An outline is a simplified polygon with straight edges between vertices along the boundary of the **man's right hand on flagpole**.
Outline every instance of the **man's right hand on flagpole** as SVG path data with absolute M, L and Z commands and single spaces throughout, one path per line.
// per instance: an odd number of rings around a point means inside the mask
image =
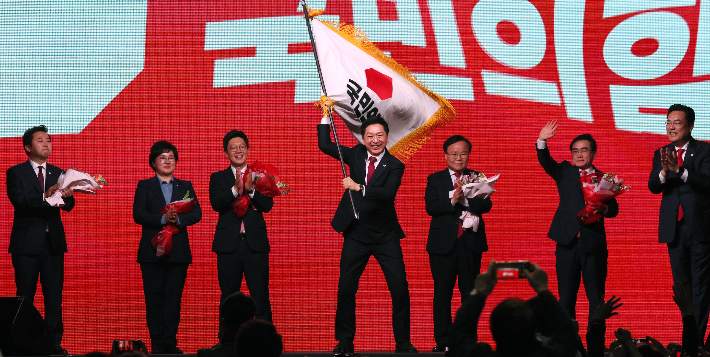
M 346 178 L 342 179 L 341 183 L 344 189 L 348 189 L 354 191 L 360 191 L 360 185 L 356 183 L 349 177 L 344 177 Z

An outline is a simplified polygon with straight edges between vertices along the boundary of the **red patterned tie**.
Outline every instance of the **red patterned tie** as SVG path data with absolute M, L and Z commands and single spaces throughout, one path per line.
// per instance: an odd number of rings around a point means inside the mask
M 377 158 L 375 157 L 370 157 L 369 160 L 369 164 L 368 168 L 366 184 L 367 183 L 369 184 L 371 178 L 374 173 L 375 169 L 375 163 L 377 160 Z
M 240 233 L 244 233 L 245 231 L 244 222 L 243 218 L 245 217 L 242 217 L 242 219 L 240 227 Z M 243 172 L 239 172 L 240 178 L 243 182 L 243 177 L 244 173 Z M 245 190 L 243 186 L 240 194 L 244 194 Z
M 45 192 L 45 188 L 44 177 L 42 171 L 43 167 L 42 166 L 38 166 L 39 171 L 38 172 L 38 177 L 42 191 L 43 192 Z
M 677 154 L 677 161 L 679 166 L 683 166 L 683 154 L 685 150 L 686 149 L 678 149 Z M 683 218 L 683 214 L 682 207 L 679 202 L 678 218 L 676 219 L 679 221 Z
M 463 233 L 462 222 L 460 218 L 458 224 L 458 229 L 457 238 L 460 238 L 462 235 Z M 454 175 L 457 181 L 460 179 L 461 175 L 461 173 L 459 173 L 455 172 Z

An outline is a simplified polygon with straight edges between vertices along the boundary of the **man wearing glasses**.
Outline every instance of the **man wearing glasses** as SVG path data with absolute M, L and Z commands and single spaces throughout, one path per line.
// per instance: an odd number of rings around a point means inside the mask
M 270 247 L 263 213 L 269 212 L 273 206 L 273 199 L 262 194 L 255 190 L 247 164 L 249 153 L 249 143 L 246 134 L 241 131 L 232 130 L 223 137 L 223 151 L 231 164 L 227 169 L 213 173 L 210 178 L 209 193 L 211 206 L 219 215 L 213 242 L 212 249 L 217 255 L 218 279 L 221 291 L 221 302 L 234 293 L 239 292 L 243 275 L 256 305 L 256 318 L 271 322 L 272 316 L 268 287 L 269 283 L 269 257 Z M 249 207 L 241 218 L 232 209 L 231 205 L 240 195 L 247 195 L 250 201 Z
M 575 320 L 575 308 L 581 277 L 583 282 L 589 305 L 589 321 L 592 321 L 593 314 L 604 297 L 608 254 L 604 222 L 604 218 L 612 218 L 618 214 L 618 204 L 615 198 L 606 203 L 590 202 L 590 208 L 602 215 L 601 219 L 593 223 L 582 224 L 575 217 L 586 205 L 581 184 L 581 177 L 599 171 L 592 165 L 598 149 L 596 142 L 590 134 L 580 135 L 573 139 L 570 145 L 572 161 L 556 162 L 551 156 L 546 141 L 555 136 L 559 124 L 554 120 L 547 123 L 540 133 L 537 142 L 537 154 L 539 162 L 547 174 L 553 178 L 557 185 L 559 196 L 559 204 L 554 216 L 547 236 L 556 242 L 556 269 L 560 302 Z
M 691 135 L 695 120 L 695 114 L 693 109 L 684 105 L 674 104 L 668 109 L 666 125 L 667 136 L 670 142 L 655 152 L 653 160 L 653 169 L 650 175 L 648 186 L 650 191 L 655 194 L 662 193 L 658 228 L 659 242 L 667 244 L 674 283 L 690 286 L 693 296 L 694 313 L 698 327 L 699 342 L 704 340 L 710 309 L 710 291 L 708 285 L 710 278 L 710 205 L 710 144 L 693 139 Z M 706 351 L 710 345 L 707 340 L 705 346 Z
M 443 147 L 448 168 L 429 175 L 425 194 L 426 212 L 432 216 L 427 245 L 432 276 L 434 281 L 434 300 L 433 304 L 434 320 L 434 331 L 436 346 L 432 352 L 445 352 L 450 345 L 449 334 L 452 323 L 451 312 L 451 302 L 457 275 L 462 304 L 470 297 L 470 293 L 474 288 L 474 280 L 480 272 L 482 253 L 488 251 L 484 223 L 481 218 L 478 228 L 463 229 L 460 217 L 463 212 L 467 211 L 479 216 L 490 211 L 492 206 L 491 198 L 463 198 L 462 188 L 456 184 L 464 175 L 479 174 L 467 167 L 472 146 L 470 141 L 461 135 L 455 135 L 445 140 Z M 449 197 L 449 191 L 454 191 L 453 197 Z

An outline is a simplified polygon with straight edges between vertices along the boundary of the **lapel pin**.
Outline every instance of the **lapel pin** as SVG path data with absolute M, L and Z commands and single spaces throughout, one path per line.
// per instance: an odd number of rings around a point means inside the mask
M 386 167 L 386 164 L 383 164 L 383 167 Z
M 695 155 L 691 153 L 691 157 Z

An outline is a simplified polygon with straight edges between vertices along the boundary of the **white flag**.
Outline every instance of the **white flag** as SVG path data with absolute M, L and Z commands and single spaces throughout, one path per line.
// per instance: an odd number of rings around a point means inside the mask
M 312 26 L 316 43 L 316 48 L 328 97 L 336 102 L 333 109 L 339 114 L 358 141 L 362 143 L 360 128 L 362 122 L 370 117 L 381 116 L 389 125 L 388 148 L 391 154 L 404 161 L 411 157 L 415 151 L 425 143 L 433 129 L 452 121 L 455 117 L 455 112 L 451 104 L 444 98 L 434 93 L 418 82 L 410 72 L 376 47 L 361 30 L 351 25 L 330 23 L 312 19 Z

